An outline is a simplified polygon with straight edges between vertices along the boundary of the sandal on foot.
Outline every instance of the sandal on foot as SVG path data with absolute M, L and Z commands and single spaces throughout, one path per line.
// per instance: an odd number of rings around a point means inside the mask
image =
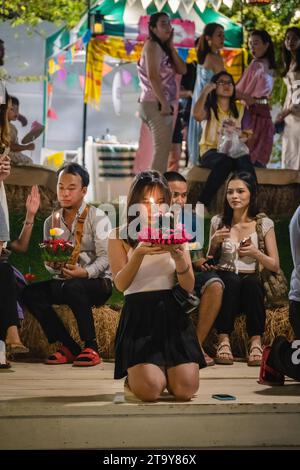
M 215 362 L 216 364 L 227 365 L 232 365 L 234 362 L 229 341 L 223 340 L 218 346 L 215 358 Z M 228 357 L 223 357 L 226 356 Z
M 94 366 L 101 363 L 101 358 L 99 354 L 94 350 L 90 348 L 85 348 L 75 359 L 73 365 L 74 366 L 83 367 Z
M 208 367 L 216 365 L 215 364 L 215 360 L 211 357 L 203 350 L 203 354 L 205 362 L 206 362 L 206 366 Z
M 0 363 L 0 369 L 7 369 L 11 368 L 11 365 L 7 360 L 6 363 Z
M 248 366 L 261 366 L 262 360 L 262 355 L 263 351 L 261 346 L 259 345 L 254 345 L 250 347 L 250 348 L 248 360 Z M 257 357 L 260 359 L 251 359 L 251 355 L 253 357 Z
M 271 367 L 266 363 L 268 359 L 269 355 L 271 351 L 271 347 L 269 346 L 264 348 L 262 355 L 259 378 L 258 383 L 263 385 L 276 386 L 280 386 L 284 385 L 285 377 L 283 374 L 277 371 Z
M 29 349 L 21 343 L 10 343 L 6 344 L 6 349 L 7 353 L 11 355 L 16 354 L 27 354 L 29 353 Z
M 45 360 L 45 364 L 51 365 L 64 364 L 72 363 L 74 361 L 75 357 L 71 352 L 66 346 L 62 345 L 56 352 L 51 355 Z

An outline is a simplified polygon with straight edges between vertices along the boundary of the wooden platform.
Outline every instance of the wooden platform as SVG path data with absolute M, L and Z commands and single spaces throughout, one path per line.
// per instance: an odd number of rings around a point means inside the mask
M 232 366 L 213 366 L 200 372 L 200 387 L 197 395 L 190 403 L 176 403 L 168 395 L 155 404 L 131 403 L 114 403 L 123 399 L 123 381 L 113 381 L 113 363 L 107 362 L 99 366 L 83 369 L 73 368 L 69 365 L 49 366 L 38 363 L 13 363 L 13 369 L 0 372 L 0 449 L 90 449 L 145 448 L 149 449 L 236 448 L 292 447 L 300 448 L 300 384 L 289 380 L 284 387 L 273 388 L 259 385 L 257 381 L 258 368 L 249 368 L 245 363 L 236 363 Z M 221 402 L 210 398 L 213 393 L 228 393 L 236 396 L 236 402 Z
M 278 216 L 291 216 L 299 205 L 300 197 L 300 171 L 280 169 L 263 169 L 257 168 L 256 173 L 259 186 L 258 197 L 259 208 L 269 215 Z M 190 203 L 196 204 L 211 170 L 204 168 L 195 166 L 185 173 L 188 183 L 188 199 Z M 219 213 L 223 204 L 225 185 L 223 185 L 214 198 L 211 205 L 211 214 Z

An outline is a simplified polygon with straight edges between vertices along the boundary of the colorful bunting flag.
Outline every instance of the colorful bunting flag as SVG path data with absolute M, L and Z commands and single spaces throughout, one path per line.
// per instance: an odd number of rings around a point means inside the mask
M 67 81 L 66 81 L 68 89 L 69 88 L 73 88 L 77 82 L 77 74 L 73 73 L 69 73 L 67 76 Z
M 89 29 L 88 29 L 83 36 L 82 39 L 83 44 L 86 45 L 88 44 L 92 36 L 91 30 Z
M 58 57 L 58 63 L 60 66 L 64 66 L 63 65 L 65 61 L 65 54 L 63 53 L 61 54 L 59 54 Z
M 189 49 L 187 48 L 178 48 L 178 54 L 185 63 L 187 58 L 188 57 Z
M 79 75 L 78 80 L 79 78 L 79 83 L 82 90 L 84 89 L 85 80 L 85 76 L 83 75 Z
M 47 117 L 50 119 L 57 120 L 58 118 L 56 113 L 53 108 L 49 108 L 47 113 Z
M 113 69 L 112 67 L 105 63 L 103 63 L 102 74 L 103 77 L 112 71 Z
M 58 70 L 57 79 L 59 81 L 64 81 L 67 77 L 67 70 L 64 68 L 60 68 L 62 69 Z
M 129 55 L 130 55 L 134 48 L 136 43 L 136 41 L 132 41 L 126 40 L 125 42 L 125 46 L 126 54 Z
M 129 84 L 132 80 L 132 76 L 130 72 L 128 70 L 124 69 L 122 71 L 122 82 L 125 86 L 129 85 Z

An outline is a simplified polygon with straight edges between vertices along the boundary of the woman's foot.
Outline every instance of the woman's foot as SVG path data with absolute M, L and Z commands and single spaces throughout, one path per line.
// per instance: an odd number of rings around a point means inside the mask
M 220 342 L 218 346 L 215 358 L 215 363 L 217 364 L 228 365 L 232 365 L 234 362 L 232 353 L 229 340 L 228 338 L 223 338 Z
M 201 346 L 201 348 L 206 364 L 207 367 L 214 366 L 215 364 L 215 363 L 214 359 L 207 354 Z
M 20 342 L 21 343 L 6 343 L 6 349 L 7 353 L 11 355 L 16 354 L 27 354 L 29 353 L 29 349 Z
M 248 361 L 248 366 L 261 366 L 262 359 L 262 355 L 263 351 L 260 343 L 252 343 L 250 347 Z

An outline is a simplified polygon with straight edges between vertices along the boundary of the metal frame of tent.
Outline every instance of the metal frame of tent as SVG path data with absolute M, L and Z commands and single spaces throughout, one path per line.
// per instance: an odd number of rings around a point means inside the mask
M 87 104 L 98 105 L 89 94 L 90 89 L 94 91 L 100 99 L 102 64 L 104 55 L 109 55 L 124 61 L 137 61 L 142 47 L 142 43 L 137 42 L 138 30 L 138 20 L 141 15 L 150 15 L 158 11 L 153 1 L 145 11 L 141 6 L 128 7 L 127 0 L 120 0 L 112 5 L 111 0 L 97 0 L 87 11 L 75 28 L 69 30 L 64 27 L 46 39 L 45 67 L 44 106 L 43 120 L 46 128 L 49 115 L 51 97 L 50 90 L 53 94 L 53 87 L 49 87 L 49 76 L 53 75 L 60 69 L 59 58 L 62 54 L 68 54 L 71 60 L 78 53 L 86 52 L 86 64 L 84 90 L 83 126 L 82 132 L 83 154 L 86 134 Z M 205 24 L 215 21 L 225 27 L 225 45 L 227 57 L 232 66 L 238 54 L 240 54 L 239 63 L 236 71 L 232 74 L 240 75 L 244 57 L 242 46 L 243 37 L 242 26 L 236 24 L 223 15 L 208 7 L 203 12 L 195 5 L 188 15 L 182 6 L 174 15 L 167 4 L 161 10 L 166 12 L 173 18 L 188 19 L 195 22 L 196 30 L 196 35 L 200 35 Z M 92 37 L 90 29 L 90 18 L 96 14 L 101 15 L 103 30 L 100 36 Z M 191 61 L 196 59 L 195 49 L 190 49 L 185 54 L 186 60 Z M 91 68 L 91 57 L 97 57 L 96 71 Z M 45 132 L 44 145 L 46 137 Z

